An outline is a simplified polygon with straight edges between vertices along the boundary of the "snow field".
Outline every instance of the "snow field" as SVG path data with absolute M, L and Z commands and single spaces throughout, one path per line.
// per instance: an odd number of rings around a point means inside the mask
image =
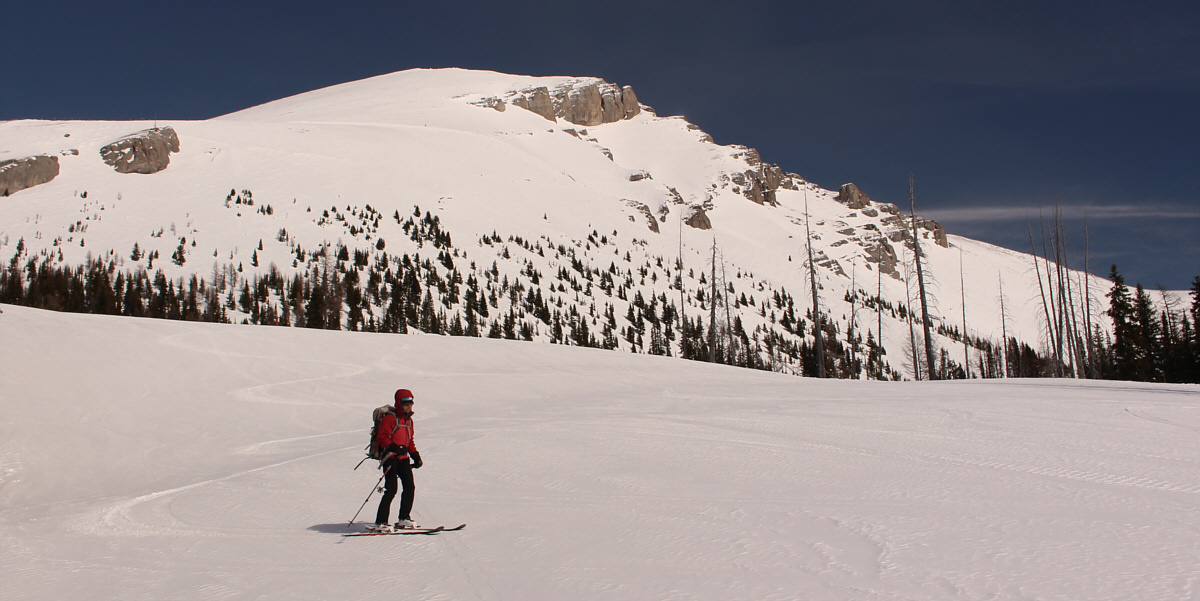
M 1195 557 L 1200 556 L 1199 391 L 1195 386 L 1028 380 L 913 383 L 819 381 L 670 359 L 532 343 L 199 324 L 51 313 L 4 305 L 0 323 L 0 597 L 6 600 L 81 598 L 160 599 L 362 599 L 389 595 L 415 599 L 1186 599 L 1200 593 Z M 427 466 L 416 472 L 418 524 L 469 524 L 465 531 L 434 536 L 342 539 L 348 521 L 379 476 L 367 463 L 356 472 L 372 410 L 403 385 L 417 393 L 417 438 Z M 376 494 L 358 519 L 372 519 Z

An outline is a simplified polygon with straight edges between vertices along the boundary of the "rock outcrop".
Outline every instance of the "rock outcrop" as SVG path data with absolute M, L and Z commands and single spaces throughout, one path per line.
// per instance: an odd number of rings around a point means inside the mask
M 878 203 L 873 201 L 853 183 L 847 183 L 840 187 L 836 200 L 851 209 L 862 210 L 864 214 L 870 217 L 876 217 L 879 211 L 891 215 L 881 220 L 881 224 L 888 228 L 890 232 L 887 236 L 894 242 L 904 242 L 911 247 L 912 233 L 912 224 L 911 219 L 905 216 L 896 205 L 889 203 Z M 930 232 L 935 243 L 945 248 L 949 248 L 947 237 L 943 226 L 936 221 L 923 218 L 918 216 L 916 220 L 918 228 Z M 891 251 L 893 258 L 895 251 Z
M 38 155 L 24 158 L 0 161 L 0 196 L 8 196 L 18 191 L 49 182 L 59 175 L 60 171 L 58 156 Z
M 471 103 L 473 105 L 487 108 L 491 108 L 499 112 L 504 112 L 506 109 L 506 104 L 504 100 L 496 97 L 486 97 Z
M 711 222 L 706 213 L 703 207 L 697 205 L 693 205 L 688 209 L 691 213 L 684 219 L 684 223 L 696 229 L 703 230 L 710 230 L 712 226 Z
M 625 200 L 626 204 L 642 214 L 645 218 L 649 229 L 655 233 L 659 233 L 660 230 L 658 221 L 648 206 L 644 203 L 632 200 Z M 631 221 L 635 221 L 632 215 L 630 217 Z
M 944 248 L 949 248 L 949 246 L 945 230 L 939 222 L 932 220 L 919 217 L 917 219 L 918 227 L 930 231 L 936 244 Z
M 522 91 L 514 94 L 510 99 L 511 104 L 537 114 L 550 121 L 556 121 L 555 108 L 550 96 L 549 91 L 546 87 L 542 86 Z
M 512 104 L 540 115 L 550 121 L 555 121 L 560 118 L 575 125 L 594 126 L 632 118 L 641 112 L 641 107 L 631 86 L 620 87 L 597 79 L 573 80 L 552 90 L 544 86 L 512 92 L 509 100 Z
M 744 172 L 731 174 L 730 181 L 750 200 L 758 204 L 777 205 L 776 196 L 776 191 L 781 188 L 795 190 L 799 188 L 790 174 L 786 174 L 776 165 L 762 162 L 757 149 L 743 147 L 735 147 L 741 150 L 736 156 L 744 158 L 750 169 Z
M 896 268 L 898 260 L 895 250 L 891 245 L 886 237 L 881 236 L 872 240 L 868 243 L 864 245 L 864 250 L 867 260 L 878 264 L 881 273 L 894 277 L 899 278 L 899 274 Z
M 872 200 L 853 183 L 848 183 L 841 186 L 836 200 L 841 203 L 852 209 L 861 209 L 870 207 Z
M 176 133 L 170 126 L 145 130 L 124 137 L 101 148 L 100 153 L 104 161 L 120 173 L 130 173 L 151 174 L 165 169 L 170 161 L 170 153 L 180 151 L 180 143 Z

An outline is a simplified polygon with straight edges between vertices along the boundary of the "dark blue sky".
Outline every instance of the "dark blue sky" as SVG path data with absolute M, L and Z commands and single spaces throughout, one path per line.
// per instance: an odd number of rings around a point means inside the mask
M 640 99 L 662 115 L 682 114 L 722 142 L 758 147 L 764 159 L 830 189 L 852 180 L 876 200 L 905 204 L 908 173 L 915 176 L 918 211 L 941 220 L 949 231 L 1028 252 L 1026 219 L 1059 202 L 1081 267 L 1084 213 L 1089 217 L 1093 271 L 1105 275 L 1114 261 L 1130 283 L 1185 289 L 1200 271 L 1200 2 L 684 2 L 365 2 L 6 2 L 0 46 L 0 119 L 203 119 L 324 86 L 414 67 L 464 67 L 536 75 L 597 76 L 634 87 Z

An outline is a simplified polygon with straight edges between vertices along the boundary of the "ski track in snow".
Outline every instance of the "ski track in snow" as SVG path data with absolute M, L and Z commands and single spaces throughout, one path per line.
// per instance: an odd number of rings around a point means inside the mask
M 261 529 L 239 529 L 235 530 L 193 529 L 182 526 L 172 527 L 154 526 L 143 521 L 136 520 L 130 515 L 133 509 L 143 504 L 202 487 L 228 481 L 233 479 L 330 454 L 351 451 L 356 447 L 345 447 L 290 459 L 280 462 L 182 486 L 143 495 L 99 511 L 84 518 L 77 527 L 80 531 L 98 535 L 129 534 L 140 536 L 171 534 L 176 535 L 195 535 L 199 534 L 207 536 L 234 533 L 242 535 L 249 534 L 261 535 Z
M 184 527 L 157 527 L 132 519 L 129 513 L 138 505 L 201 487 L 223 482 L 251 474 L 334 453 L 350 451 L 358 447 L 351 446 L 319 452 L 198 482 L 140 496 L 118 504 L 102 513 L 102 518 L 98 520 L 93 516 L 82 521 L 82 531 L 98 534 L 124 533 L 135 535 L 197 533 L 197 530 Z M 379 368 L 383 360 L 372 366 L 333 363 L 320 360 L 310 360 L 315 364 L 324 367 L 334 366 L 344 370 L 332 375 L 285 380 L 248 387 L 234 391 L 235 396 L 249 402 L 292 404 L 295 402 L 280 395 L 270 395 L 269 390 L 291 385 L 349 379 Z M 164 336 L 160 343 L 193 352 L 211 353 L 225 359 L 272 361 L 285 360 L 284 356 L 255 355 L 221 349 L 214 340 L 213 346 L 197 345 L 197 331 Z M 235 449 L 237 454 L 250 455 L 261 453 L 269 447 L 282 446 L 292 443 L 361 432 L 361 429 L 263 441 Z M 209 530 L 198 531 L 206 536 L 232 532 L 238 534 L 259 533 L 254 529 L 228 530 Z M 93 531 L 92 524 L 104 524 L 100 529 Z
M 1169 425 L 1200 433 L 1200 426 L 1195 426 L 1181 423 L 1154 415 L 1148 410 L 1137 408 L 1126 408 L 1125 411 L 1136 417 L 1150 421 Z

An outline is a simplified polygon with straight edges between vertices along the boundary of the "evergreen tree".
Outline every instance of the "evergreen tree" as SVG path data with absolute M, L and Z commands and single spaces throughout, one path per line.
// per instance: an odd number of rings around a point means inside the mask
M 421 304 L 419 327 L 420 330 L 427 333 L 436 334 L 440 333 L 435 312 L 434 303 L 431 292 L 426 291 L 424 300 Z
M 304 315 L 304 327 L 315 329 L 325 329 L 328 325 L 326 321 L 329 313 L 327 302 L 327 295 L 322 283 L 318 282 L 313 285 L 309 301 L 305 308 Z
M 291 306 L 291 312 L 294 317 L 294 325 L 297 327 L 307 327 L 305 299 L 305 294 L 306 284 L 298 273 L 294 278 L 290 287 L 289 302 Z
M 343 280 L 343 284 L 345 288 L 345 297 L 347 308 L 347 329 L 351 331 L 359 331 L 364 321 L 363 304 L 363 294 L 359 287 L 360 277 L 357 268 L 351 268 L 347 273 Z
M 1140 283 L 1136 289 L 1134 309 L 1133 346 L 1134 359 L 1132 379 L 1140 381 L 1162 381 L 1164 353 L 1157 313 L 1154 309 L 1149 297 Z
M 1114 283 L 1107 296 L 1111 302 L 1107 313 L 1113 322 L 1113 342 L 1111 346 L 1112 366 L 1112 375 L 1115 379 L 1130 380 L 1135 379 L 1136 369 L 1135 324 L 1134 307 L 1123 277 L 1118 272 L 1115 264 L 1112 264 L 1109 279 Z

